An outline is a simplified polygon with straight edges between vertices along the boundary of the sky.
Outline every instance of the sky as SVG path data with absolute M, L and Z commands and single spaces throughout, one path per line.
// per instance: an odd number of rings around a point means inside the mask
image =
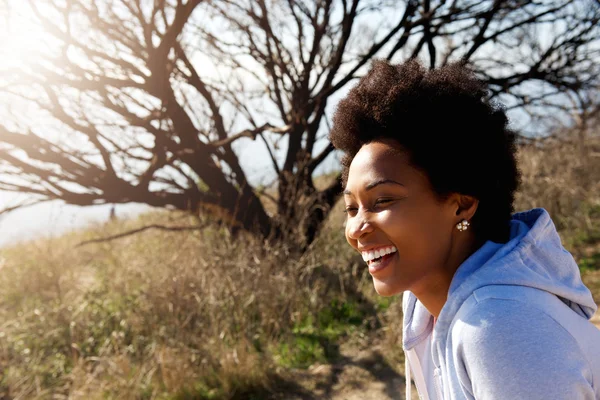
M 83 227 L 91 223 L 106 221 L 110 213 L 111 205 L 107 205 L 88 207 L 82 207 L 67 205 L 59 201 L 54 201 L 14 211 L 4 215 L 0 215 L 0 246 L 40 236 L 55 236 L 67 231 Z M 3 63 L 3 68 L 9 68 L 23 61 L 30 62 L 33 54 L 40 49 L 43 32 L 40 27 L 22 21 L 18 16 L 26 11 L 25 1 L 0 0 L 0 58 Z M 134 217 L 141 212 L 148 211 L 150 207 L 139 204 L 128 204 L 126 205 L 117 205 L 115 210 L 118 217 Z M 0 191 L 0 209 L 14 205 L 24 199 L 24 195 L 8 192 Z M 0 107 L 7 106 L 9 112 L 15 112 L 9 108 L 15 104 L 1 104 Z M 2 18 L 9 9 L 13 18 Z
M 65 232 L 83 228 L 88 225 L 100 222 L 106 222 L 109 218 L 111 205 L 85 207 L 73 206 L 57 201 L 43 204 L 26 209 L 17 210 L 0 217 L 0 247 L 26 240 L 41 237 L 54 237 Z M 152 209 L 144 204 L 129 203 L 131 204 L 116 205 L 115 213 L 118 218 L 133 218 L 142 213 Z M 0 207 L 10 202 L 11 193 L 0 192 Z

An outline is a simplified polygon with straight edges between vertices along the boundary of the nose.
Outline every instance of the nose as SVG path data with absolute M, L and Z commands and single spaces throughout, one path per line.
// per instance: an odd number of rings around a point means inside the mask
M 347 221 L 346 229 L 346 233 L 349 239 L 357 240 L 366 234 L 373 231 L 373 225 L 371 221 L 363 214 L 358 214 Z

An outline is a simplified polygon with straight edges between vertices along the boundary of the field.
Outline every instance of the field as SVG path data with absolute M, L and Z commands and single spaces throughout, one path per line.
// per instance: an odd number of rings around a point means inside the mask
M 84 241 L 151 224 L 170 226 L 191 226 L 199 221 L 183 214 L 160 212 L 143 215 L 135 220 L 115 221 L 55 238 L 41 239 L 0 250 L 0 399 L 299 399 L 330 398 L 339 399 L 402 398 L 404 381 L 399 298 L 381 298 L 376 295 L 362 260 L 348 248 L 342 234 L 343 212 L 338 204 L 321 234 L 304 255 L 284 245 L 273 247 L 248 236 L 231 237 L 223 228 L 210 223 L 203 230 L 172 232 L 154 229 L 116 240 L 77 246 Z M 523 184 L 517 200 L 518 211 L 540 205 L 550 210 L 565 244 L 578 260 L 584 281 L 600 303 L 600 163 L 593 146 L 589 160 L 579 157 L 576 144 L 548 144 L 543 147 L 532 144 L 520 150 Z

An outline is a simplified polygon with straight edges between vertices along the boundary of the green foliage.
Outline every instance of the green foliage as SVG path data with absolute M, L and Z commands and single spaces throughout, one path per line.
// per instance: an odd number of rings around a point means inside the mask
M 306 368 L 317 362 L 333 362 L 339 355 L 339 340 L 359 330 L 364 330 L 368 329 L 367 321 L 368 311 L 355 300 L 350 299 L 345 301 L 333 298 L 327 306 L 318 311 L 315 315 L 311 314 L 307 315 L 294 325 L 290 339 L 279 344 L 276 353 L 276 359 L 280 365 L 289 368 Z
M 600 270 L 600 252 L 592 255 L 588 257 L 582 258 L 579 262 L 579 266 L 581 271 L 596 271 Z
M 289 343 L 285 342 L 281 343 L 277 348 L 275 359 L 278 364 L 287 368 L 307 368 L 317 362 L 325 362 L 327 359 L 325 352 L 324 346 L 321 341 L 321 337 L 314 335 L 309 335 L 295 334 Z
M 377 311 L 382 312 L 384 312 L 388 310 L 392 304 L 396 301 L 396 297 L 390 296 L 388 297 L 378 296 L 376 302 L 376 307 Z

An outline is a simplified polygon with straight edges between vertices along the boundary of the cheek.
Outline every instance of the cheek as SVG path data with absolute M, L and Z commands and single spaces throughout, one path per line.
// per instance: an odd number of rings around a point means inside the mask
M 356 248 L 357 246 L 357 240 L 352 239 L 349 234 L 349 231 L 348 222 L 345 223 L 345 228 L 344 232 L 345 238 L 348 243 L 351 247 Z
M 413 227 L 412 234 L 413 239 L 412 243 L 414 255 L 422 260 L 424 264 L 439 265 L 444 263 L 450 247 L 451 237 L 445 225 L 440 219 L 434 219 L 425 218 L 421 223 Z
M 399 249 L 405 260 L 415 262 L 420 264 L 437 263 L 444 257 L 450 237 L 440 215 L 434 210 L 422 210 L 412 209 L 394 216 L 388 216 L 386 223 L 390 233 L 390 237 Z

